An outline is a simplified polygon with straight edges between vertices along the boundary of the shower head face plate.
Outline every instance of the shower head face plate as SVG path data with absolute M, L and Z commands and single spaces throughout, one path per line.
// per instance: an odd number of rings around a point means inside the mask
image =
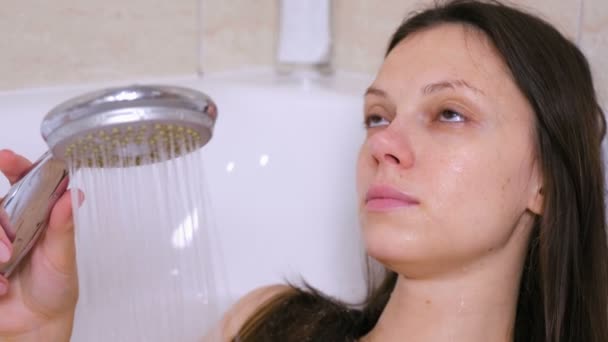
M 217 107 L 210 97 L 198 91 L 180 87 L 135 85 L 135 86 L 112 88 L 85 94 L 60 104 L 47 114 L 42 123 L 41 128 L 42 135 L 55 157 L 66 161 L 77 167 L 126 167 L 154 163 L 178 157 L 201 148 L 211 139 L 214 125 L 217 117 Z

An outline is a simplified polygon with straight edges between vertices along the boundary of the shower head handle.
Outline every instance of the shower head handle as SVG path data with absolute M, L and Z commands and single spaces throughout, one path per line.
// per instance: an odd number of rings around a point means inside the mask
M 13 246 L 12 258 L 6 264 L 0 264 L 0 274 L 9 277 L 31 249 L 38 238 L 47 227 L 51 211 L 58 200 L 68 187 L 68 171 L 65 162 L 53 157 L 50 152 L 46 152 L 30 169 L 26 176 L 12 186 L 5 197 L 0 202 L 0 223 Z

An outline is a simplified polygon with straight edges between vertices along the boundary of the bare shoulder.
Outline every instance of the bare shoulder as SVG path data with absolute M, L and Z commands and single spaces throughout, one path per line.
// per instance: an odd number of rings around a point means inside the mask
M 236 335 L 245 322 L 264 304 L 276 296 L 291 290 L 291 287 L 284 285 L 272 285 L 258 288 L 252 291 L 240 299 L 227 313 L 224 318 L 224 331 L 228 333 L 224 336 L 232 337 Z
M 262 305 L 279 295 L 290 291 L 292 288 L 286 285 L 272 285 L 258 288 L 250 292 L 237 301 L 226 313 L 222 320 L 214 330 L 202 341 L 207 342 L 215 342 L 220 341 L 224 342 L 231 341 L 245 323 Z

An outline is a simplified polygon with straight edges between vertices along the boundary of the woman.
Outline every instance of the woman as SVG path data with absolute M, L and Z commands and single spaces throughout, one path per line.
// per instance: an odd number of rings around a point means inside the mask
M 226 341 L 564 341 L 608 341 L 608 251 L 603 196 L 604 186 L 600 145 L 606 127 L 594 91 L 588 64 L 579 50 L 545 22 L 504 5 L 457 0 L 410 17 L 398 29 L 390 43 L 384 64 L 365 95 L 364 121 L 367 133 L 357 165 L 361 223 L 368 254 L 386 266 L 386 279 L 371 291 L 364 305 L 351 308 L 310 289 L 279 286 L 258 289 L 245 297 L 227 313 L 212 339 Z M 0 332 L 34 339 L 38 336 L 69 336 L 76 288 L 68 198 L 56 206 L 49 231 L 27 265 L 11 282 L 8 297 L 0 301 L 0 318 L 15 312 L 21 316 L 0 324 Z M 7 152 L 0 154 L 0 169 L 15 180 L 27 163 Z
M 604 177 L 600 145 L 606 125 L 596 98 L 587 61 L 577 48 L 547 23 L 501 4 L 472 1 L 454 1 L 412 16 L 399 27 L 390 42 L 385 61 L 365 96 L 364 114 L 367 137 L 361 149 L 358 166 L 358 188 L 362 228 L 368 254 L 389 269 L 383 283 L 372 291 L 362 308 L 346 307 L 311 290 L 277 287 L 260 290 L 243 299 L 225 318 L 223 329 L 225 339 L 239 341 L 556 341 L 608 341 L 608 253 L 604 205 Z

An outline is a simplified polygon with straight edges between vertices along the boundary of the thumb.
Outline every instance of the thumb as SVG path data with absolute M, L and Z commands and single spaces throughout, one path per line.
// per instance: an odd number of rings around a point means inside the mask
M 60 272 L 66 274 L 71 274 L 76 273 L 76 256 L 74 236 L 74 226 L 72 210 L 72 191 L 78 190 L 70 190 L 63 194 L 61 198 L 56 203 L 51 213 L 48 227 L 41 242 L 44 253 L 52 265 Z M 77 192 L 79 204 L 83 201 L 84 197 L 81 191 Z

